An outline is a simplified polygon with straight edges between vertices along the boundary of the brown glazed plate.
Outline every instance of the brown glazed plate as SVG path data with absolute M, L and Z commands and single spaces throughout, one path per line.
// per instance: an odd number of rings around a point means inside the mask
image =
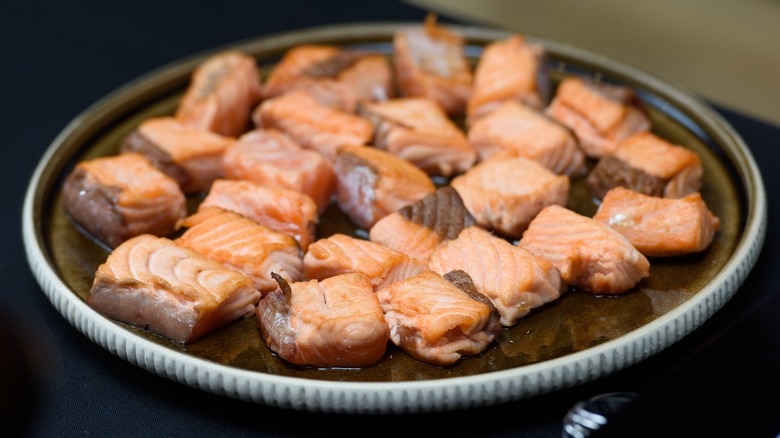
M 656 77 L 594 53 L 571 46 L 526 36 L 545 47 L 553 85 L 567 75 L 578 74 L 633 88 L 650 112 L 655 134 L 698 151 L 704 164 L 703 198 L 722 222 L 713 244 L 701 254 L 665 259 L 651 259 L 651 276 L 621 297 L 599 297 L 573 290 L 554 302 L 538 309 L 507 330 L 479 356 L 463 359 L 450 367 L 437 367 L 414 360 L 391 344 L 379 365 L 358 369 L 316 369 L 291 366 L 274 355 L 262 341 L 254 318 L 236 321 L 191 344 L 181 346 L 151 333 L 106 318 L 85 304 L 95 270 L 109 254 L 72 223 L 64 213 L 60 197 L 62 179 L 77 161 L 116 153 L 120 140 L 145 118 L 173 113 L 195 67 L 214 52 L 232 48 L 255 56 L 264 75 L 287 49 L 303 43 L 333 44 L 369 48 L 392 56 L 392 36 L 398 28 L 413 23 L 357 23 L 299 30 L 222 47 L 160 68 L 115 91 L 75 118 L 50 145 L 31 179 L 23 211 L 23 234 L 28 261 L 42 289 L 58 312 L 89 339 L 117 356 L 151 372 L 202 390 L 261 404 L 311 411 L 355 413 L 395 413 L 450 410 L 495 404 L 538 395 L 594 380 L 641 361 L 664 349 L 698 327 L 734 295 L 754 265 L 763 243 L 767 218 L 765 190 L 757 166 L 742 139 L 716 112 L 693 94 Z M 476 61 L 484 44 L 510 36 L 506 31 L 475 27 L 453 26 L 466 37 L 468 55 Z M 596 211 L 582 179 L 573 179 L 568 207 L 590 216 Z M 321 218 L 320 237 L 336 232 L 361 234 L 333 207 Z

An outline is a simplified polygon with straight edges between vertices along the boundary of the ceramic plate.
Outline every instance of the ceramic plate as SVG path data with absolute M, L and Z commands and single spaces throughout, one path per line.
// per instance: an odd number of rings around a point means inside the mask
M 573 291 L 528 315 L 504 333 L 482 354 L 442 369 L 415 360 L 391 345 L 379 365 L 358 369 L 316 369 L 291 366 L 273 355 L 261 340 L 254 318 L 237 321 L 192 344 L 180 346 L 154 334 L 105 318 L 85 303 L 96 268 L 108 255 L 65 216 L 60 197 L 62 179 L 79 160 L 116 153 L 119 142 L 143 119 L 173 113 L 195 67 L 217 49 L 161 68 L 123 87 L 98 102 L 73 120 L 51 144 L 32 177 L 23 211 L 23 232 L 29 264 L 52 305 L 74 326 L 101 347 L 146 370 L 202 390 L 257 403 L 303 410 L 354 413 L 392 413 L 448 410 L 488 405 L 529 397 L 594 380 L 641 361 L 661 351 L 699 326 L 736 293 L 757 259 L 764 237 L 766 222 L 766 199 L 759 172 L 749 151 L 736 132 L 704 102 L 686 90 L 631 67 L 569 45 L 528 37 L 546 48 L 553 84 L 568 75 L 577 74 L 632 87 L 649 110 L 655 134 L 698 151 L 704 164 L 703 197 L 722 224 L 713 244 L 703 254 L 667 259 L 653 259 L 650 277 L 629 293 L 611 299 Z M 306 43 L 332 44 L 376 50 L 391 56 L 393 32 L 409 23 L 362 23 L 307 29 L 235 44 L 229 47 L 255 56 L 265 75 L 287 48 Z M 467 38 L 467 53 L 475 62 L 487 42 L 508 37 L 510 33 L 492 29 L 454 26 Z M 586 215 L 596 211 L 582 179 L 573 179 L 569 207 Z M 333 207 L 323 216 L 319 236 L 337 232 L 360 233 Z

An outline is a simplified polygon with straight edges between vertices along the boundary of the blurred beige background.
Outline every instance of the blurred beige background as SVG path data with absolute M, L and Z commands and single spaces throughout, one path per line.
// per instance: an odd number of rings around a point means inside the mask
M 569 44 L 598 53 L 641 69 L 686 88 L 713 102 L 764 121 L 780 125 L 780 0 L 621 0 L 408 0 L 410 4 L 478 24 L 488 25 Z

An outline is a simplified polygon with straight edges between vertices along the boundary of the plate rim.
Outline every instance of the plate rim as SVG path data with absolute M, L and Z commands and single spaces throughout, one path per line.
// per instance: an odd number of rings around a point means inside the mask
M 346 23 L 305 28 L 252 38 L 205 50 L 159 67 L 123 85 L 91 105 L 69 122 L 46 149 L 29 182 L 22 211 L 22 232 L 26 255 L 34 276 L 56 310 L 72 325 L 93 342 L 126 361 L 166 378 L 207 392 L 262 404 L 298 410 L 349 413 L 406 413 L 440 411 L 483 406 L 526 398 L 592 381 L 642 361 L 674 344 L 706 321 L 735 294 L 756 262 L 764 242 L 767 223 L 766 193 L 759 169 L 746 144 L 730 124 L 694 93 L 675 83 L 593 52 L 547 39 L 524 35 L 527 40 L 541 44 L 551 53 L 588 61 L 664 92 L 665 97 L 671 96 L 709 126 L 722 139 L 727 139 L 735 149 L 725 150 L 738 174 L 746 200 L 745 224 L 732 254 L 720 272 L 696 294 L 667 313 L 624 335 L 593 347 L 563 356 L 524 366 L 468 376 L 416 381 L 390 382 L 345 382 L 310 379 L 257 372 L 220 364 L 167 348 L 130 332 L 91 308 L 67 286 L 57 273 L 52 260 L 46 255 L 42 226 L 42 203 L 55 181 L 48 181 L 48 188 L 40 185 L 45 172 L 58 154 L 66 153 L 63 144 L 94 118 L 108 120 L 113 112 L 153 95 L 165 84 L 190 70 L 210 54 L 229 49 L 255 53 L 289 46 L 291 40 L 326 40 L 385 35 L 400 27 L 420 24 L 409 22 L 376 22 L 372 23 Z M 467 39 L 493 40 L 508 36 L 516 32 L 487 27 L 447 24 L 462 33 Z

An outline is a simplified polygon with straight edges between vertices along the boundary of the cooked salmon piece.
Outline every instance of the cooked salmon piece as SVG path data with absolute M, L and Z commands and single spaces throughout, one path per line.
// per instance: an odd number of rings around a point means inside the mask
M 375 223 L 369 231 L 369 240 L 379 243 L 389 248 L 403 253 L 423 263 L 427 264 L 434 251 L 442 242 L 456 238 L 463 229 L 476 223 L 473 217 L 466 208 L 456 190 L 449 186 L 443 186 L 432 193 L 384 217 Z
M 372 365 L 380 361 L 384 355 L 388 344 L 389 330 L 377 297 L 369 280 L 361 274 L 352 273 L 338 275 L 321 281 L 315 280 L 288 283 L 285 279 L 275 275 L 280 287 L 265 296 L 257 306 L 256 315 L 261 336 L 267 346 L 286 362 L 301 366 L 324 367 L 362 367 Z
M 80 226 L 109 248 L 113 248 L 131 237 L 146 233 L 161 236 L 174 232 L 176 222 L 187 214 L 186 198 L 176 181 L 153 165 L 145 156 L 135 153 L 126 153 L 113 156 L 97 158 L 79 162 L 65 178 L 62 191 L 64 208 Z
M 650 262 L 628 240 L 611 227 L 595 220 L 558 205 L 552 205 L 544 208 L 533 220 L 517 245 L 535 254 L 549 260 L 557 267 L 566 283 L 579 289 L 593 293 L 610 295 L 627 292 L 649 275 Z
M 340 57 L 348 59 L 356 58 L 348 68 L 344 68 L 338 71 L 337 77 L 340 83 L 348 85 L 356 94 L 358 103 L 363 102 L 381 102 L 395 97 L 395 88 L 393 72 L 391 64 L 387 57 L 378 53 L 358 53 L 357 56 L 348 53 Z M 328 65 L 321 65 L 309 70 L 308 74 L 328 74 L 332 67 Z M 337 58 L 335 61 L 326 64 L 338 65 L 342 61 Z
M 260 224 L 293 237 L 298 243 L 303 251 L 307 250 L 309 244 L 316 239 L 316 229 L 319 219 L 317 206 L 311 197 L 300 191 L 262 186 L 246 180 L 235 180 L 219 179 L 214 181 L 208 194 L 199 205 L 198 210 L 210 207 L 219 207 L 242 215 Z
M 336 178 L 336 201 L 339 209 L 347 215 L 354 224 L 368 231 L 379 219 L 434 192 L 436 188 L 430 176 L 409 162 L 377 148 L 365 146 L 351 146 L 342 148 L 337 157 L 334 167 Z
M 509 242 L 477 226 L 471 226 L 462 230 L 458 237 L 443 243 L 435 250 L 430 259 L 429 266 L 433 271 L 443 275 L 451 271 L 463 271 L 469 274 L 477 290 L 489 298 L 494 304 L 501 316 L 500 321 L 503 326 L 512 326 L 533 310 L 557 299 L 566 291 L 568 285 L 564 282 L 558 269 L 549 261 Z
M 393 250 L 375 242 L 337 233 L 326 238 L 322 238 L 311 244 L 303 259 L 304 265 L 304 277 L 308 279 L 324 279 L 339 274 L 355 272 L 363 274 L 368 277 L 375 288 L 381 287 L 396 281 L 415 275 L 427 269 L 425 265 L 401 252 Z
M 107 317 L 149 330 L 179 343 L 189 343 L 197 340 L 219 327 L 240 318 L 252 316 L 260 296 L 248 277 L 224 266 L 191 249 L 179 246 L 167 238 L 144 234 L 132 238 L 117 246 L 97 270 L 87 301 L 90 306 Z
M 256 289 L 263 295 L 277 287 L 276 281 L 271 277 L 271 272 L 291 281 L 297 281 L 303 279 L 303 254 L 298 244 L 292 237 L 255 222 L 239 214 L 216 207 L 207 207 L 180 221 L 178 227 L 186 229 L 181 236 L 175 239 L 176 244 L 190 248 L 251 278 Z
M 481 161 L 499 153 L 506 153 L 525 157 L 538 162 L 558 175 L 578 176 L 584 175 L 587 170 L 585 156 L 574 135 L 569 129 L 550 119 L 538 111 L 514 100 L 509 100 L 499 104 L 490 113 L 475 121 L 468 130 L 468 139 L 477 152 Z
M 549 205 L 567 205 L 570 186 L 569 177 L 556 174 L 537 162 L 520 156 L 496 155 L 479 163 L 463 174 L 453 179 L 451 185 L 463 199 L 463 203 L 479 224 L 508 238 L 519 238 L 530 222 L 541 209 Z
M 613 153 L 601 158 L 590 172 L 587 181 L 590 193 L 600 200 L 612 187 L 621 186 L 647 195 L 674 198 L 682 197 L 700 190 L 703 169 L 699 155 L 694 151 L 679 145 L 671 143 L 650 132 L 641 132 L 624 139 Z
M 561 82 L 552 101 L 546 109 L 546 114 L 574 131 L 585 154 L 591 158 L 599 158 L 614 151 L 619 141 L 635 133 L 649 130 L 651 124 L 649 119 L 632 90 L 624 86 L 593 82 L 576 76 L 571 76 Z
M 155 165 L 177 181 L 186 195 L 207 191 L 213 180 L 224 176 L 223 157 L 224 151 L 236 140 L 232 137 L 227 137 L 182 123 L 174 117 L 157 117 L 144 120 L 124 140 L 120 147 L 121 152 L 137 152 L 143 154 Z
M 467 105 L 467 118 L 469 125 L 477 119 L 493 110 L 506 101 L 514 101 L 522 103 L 538 111 L 543 110 L 549 98 L 549 80 L 545 61 L 546 55 L 543 46 L 526 41 L 523 35 L 515 34 L 505 39 L 492 42 L 485 46 L 475 68 L 473 89 Z
M 423 25 L 405 27 L 396 32 L 393 40 L 394 70 L 401 97 L 422 97 L 429 98 L 437 102 L 447 114 L 454 116 L 464 114 L 473 84 L 473 74 L 468 60 L 465 55 L 463 37 L 459 33 L 437 24 L 435 15 L 429 13 Z
M 608 225 L 620 233 L 639 251 L 647 257 L 666 257 L 701 252 L 711 244 L 720 225 L 720 219 L 711 212 L 698 191 L 681 198 L 662 198 L 646 195 L 621 187 L 615 187 L 607 192 L 593 218 L 597 221 Z
M 497 312 L 488 299 L 475 290 L 466 273 L 459 273 L 460 281 L 454 280 L 461 285 L 465 284 L 472 286 L 465 290 L 435 272 L 427 271 L 379 289 L 376 293 L 390 329 L 390 340 L 411 356 L 423 362 L 439 366 L 452 365 L 464 356 L 472 356 L 480 354 L 500 334 L 502 329 Z
M 268 99 L 278 96 L 294 89 L 299 88 L 307 84 L 324 83 L 328 86 L 339 83 L 331 77 L 320 75 L 321 81 L 317 81 L 317 77 L 307 75 L 306 71 L 314 66 L 325 63 L 330 59 L 337 57 L 341 50 L 339 47 L 331 45 L 306 44 L 293 47 L 283 54 L 281 59 L 272 69 L 263 83 L 263 98 Z M 350 95 L 345 99 L 351 102 L 349 111 L 353 110 L 356 103 L 354 96 Z M 340 94 L 350 94 L 346 87 L 340 86 Z
M 273 129 L 262 129 L 247 132 L 225 151 L 223 161 L 226 177 L 235 180 L 245 180 L 268 187 L 295 190 L 305 194 L 314 199 L 321 214 L 330 204 L 336 187 L 336 176 L 331 162 L 315 151 L 303 148 L 280 131 Z
M 256 61 L 253 57 L 240 52 L 228 51 L 213 55 L 200 64 L 192 74 L 191 81 L 177 108 L 175 116 L 183 123 L 226 136 L 235 137 L 249 129 L 251 112 L 261 99 L 261 83 Z
M 359 101 L 381 101 L 393 96 L 393 82 L 392 71 L 389 61 L 383 55 L 369 52 L 347 49 L 331 45 L 305 44 L 291 48 L 270 73 L 264 84 L 264 98 L 273 98 L 294 89 L 302 88 L 308 91 L 316 98 L 327 105 L 349 112 L 354 112 Z
M 461 129 L 455 124 L 435 101 L 425 98 L 400 98 L 382 102 L 361 104 L 359 113 L 372 122 L 374 127 L 374 135 L 372 144 L 414 164 L 430 175 L 447 177 L 463 172 L 471 167 L 476 160 L 477 154 Z
M 274 98 L 263 101 L 256 110 L 259 114 L 254 118 L 260 121 L 263 128 L 274 128 L 283 132 L 301 146 L 318 152 L 328 159 L 333 161 L 341 148 L 345 146 L 361 146 L 366 144 L 371 140 L 373 133 L 372 123 L 360 116 L 327 106 L 314 98 L 311 94 L 301 89 L 295 89 Z

